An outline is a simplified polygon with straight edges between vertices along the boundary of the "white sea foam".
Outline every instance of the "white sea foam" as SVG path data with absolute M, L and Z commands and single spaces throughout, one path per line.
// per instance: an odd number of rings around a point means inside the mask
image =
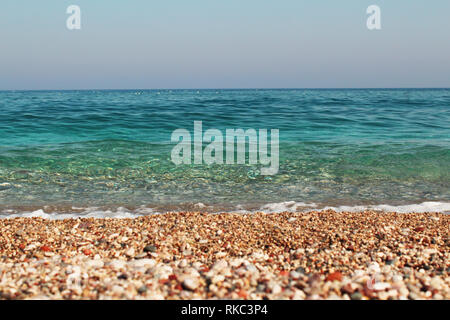
M 227 210 L 227 211 L 244 214 L 258 212 L 272 213 L 289 212 L 304 212 L 314 210 L 326 210 L 330 209 L 340 212 L 346 211 L 353 212 L 372 210 L 384 212 L 415 213 L 431 212 L 450 213 L 450 203 L 446 202 L 425 202 L 418 204 L 401 205 L 397 206 L 385 204 L 377 205 L 334 206 L 320 206 L 314 203 L 309 203 L 290 201 L 276 203 L 270 203 L 263 206 L 257 210 L 247 210 L 242 206 L 237 206 L 235 210 Z M 134 210 L 130 210 L 123 207 L 119 207 L 115 209 L 102 209 L 98 207 L 77 208 L 73 207 L 73 212 L 58 213 L 58 212 L 47 213 L 42 209 L 31 211 L 17 212 L 11 209 L 5 210 L 0 213 L 0 218 L 37 217 L 48 219 L 92 218 L 134 218 L 147 215 L 159 214 L 163 213 L 148 207 L 142 206 Z
M 411 213 L 437 212 L 444 213 L 450 213 L 450 203 L 446 202 L 424 202 L 419 204 L 399 205 L 398 206 L 386 204 L 372 205 L 337 206 L 320 206 L 314 203 L 306 203 L 302 202 L 288 201 L 289 202 L 271 203 L 263 206 L 257 211 L 266 212 L 271 212 L 275 213 L 284 212 L 294 212 L 316 210 L 328 210 L 330 209 L 338 212 L 342 212 L 346 211 L 351 212 L 355 212 L 369 210 L 388 212 Z
M 27 212 L 17 212 L 11 213 L 11 210 L 6 210 L 0 214 L 0 218 L 7 218 L 30 217 L 37 217 L 47 219 L 54 219 L 58 220 L 62 219 L 79 218 L 133 218 L 141 216 L 153 214 L 157 214 L 159 212 L 154 212 L 152 208 L 142 207 L 132 211 L 122 207 L 118 207 L 117 209 L 113 210 L 104 210 L 97 207 L 89 207 L 87 208 L 83 208 L 83 211 L 79 212 L 80 208 L 72 208 L 77 211 L 71 212 L 59 213 L 57 212 L 47 213 L 43 211 L 43 209 Z
M 424 203 L 416 204 L 402 205 L 396 206 L 385 204 L 378 205 L 356 206 L 348 206 L 328 207 L 324 207 L 323 210 L 331 209 L 339 212 L 346 211 L 354 212 L 358 211 L 371 210 L 387 212 L 412 213 L 437 212 L 446 213 L 450 213 L 450 203 L 442 202 L 422 202 Z
M 266 212 L 271 212 L 275 213 L 284 212 L 294 212 L 316 210 L 328 210 L 330 209 L 338 212 L 342 212 L 346 211 L 351 212 L 355 212 L 369 210 L 388 212 L 411 213 L 437 212 L 444 213 L 450 213 L 450 203 L 446 202 L 425 202 L 418 204 L 400 205 L 396 206 L 387 204 L 373 205 L 336 206 L 320 206 L 314 203 L 306 203 L 302 202 L 288 201 L 289 202 L 271 203 L 263 206 L 257 211 Z
M 303 211 L 302 209 L 315 209 L 318 205 L 314 203 L 309 203 L 290 201 L 285 201 L 287 202 L 274 203 L 270 203 L 265 205 L 261 207 L 259 211 L 271 213 L 276 213 L 288 211 L 288 212 L 292 212 Z

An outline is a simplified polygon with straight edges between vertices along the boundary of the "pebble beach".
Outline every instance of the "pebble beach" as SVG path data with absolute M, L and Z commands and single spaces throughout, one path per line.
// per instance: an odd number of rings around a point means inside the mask
M 20 218 L 0 219 L 0 299 L 256 299 L 337 299 L 354 300 L 377 299 L 450 299 L 450 214 L 426 213 L 337 212 L 329 210 L 297 213 L 214 214 L 195 212 L 158 214 L 127 219 L 85 218 L 56 220 L 37 218 Z

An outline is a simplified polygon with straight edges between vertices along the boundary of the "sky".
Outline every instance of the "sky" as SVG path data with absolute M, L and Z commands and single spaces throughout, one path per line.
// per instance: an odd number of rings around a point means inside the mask
M 328 0 L 129 0 L 0 0 L 0 90 L 91 89 L 228 88 L 297 88 L 450 87 L 450 0 L 348 0 L 342 1 Z M 68 30 L 66 26 L 67 15 L 66 10 L 69 5 L 78 5 L 81 9 L 81 30 Z M 366 8 L 374 4 L 381 8 L 381 30 L 368 30 Z

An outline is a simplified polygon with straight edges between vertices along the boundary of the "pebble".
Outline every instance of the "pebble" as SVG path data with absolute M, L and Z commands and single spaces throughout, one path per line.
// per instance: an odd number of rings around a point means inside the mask
M 112 268 L 112 269 L 117 270 L 124 269 L 126 266 L 126 261 L 120 260 L 113 260 L 106 264 Z
M 299 267 L 295 269 L 296 272 L 304 275 L 305 273 L 306 275 L 306 272 L 304 268 L 303 267 Z
M 152 245 L 146 245 L 144 248 L 144 252 L 148 252 L 155 253 L 157 250 L 156 246 Z
M 372 262 L 374 263 L 369 264 L 368 268 L 368 272 L 371 273 L 380 273 L 381 271 L 379 264 L 376 262 Z
M 147 292 L 147 288 L 144 284 L 143 286 L 140 286 L 137 290 L 138 294 L 143 294 Z
M 137 260 L 133 260 L 128 263 L 128 265 L 134 268 L 150 268 L 154 267 L 157 263 L 154 259 L 139 259 Z
M 135 253 L 135 249 L 133 248 L 129 248 L 131 249 L 128 249 L 125 253 L 126 256 L 130 257 L 134 257 Z
M 102 260 L 98 260 L 94 259 L 95 260 L 89 260 L 84 264 L 89 268 L 103 268 L 104 266 L 104 262 Z
M 378 291 L 383 291 L 390 288 L 392 286 L 388 283 L 382 282 L 375 282 L 377 283 L 373 284 L 373 290 Z
M 212 268 L 212 269 L 218 271 L 216 272 L 220 272 L 228 267 L 228 262 L 225 260 L 220 260 L 214 264 Z
M 187 290 L 194 291 L 199 285 L 199 283 L 197 279 L 193 278 L 186 278 L 182 283 L 183 288 Z
M 362 295 L 360 292 L 356 292 L 351 295 L 351 300 L 361 300 L 363 296 Z
M 343 276 L 341 272 L 334 272 L 330 274 L 327 277 L 327 281 L 342 281 Z
M 282 290 L 281 286 L 278 284 L 274 284 L 272 288 L 272 294 L 276 295 L 280 293 Z

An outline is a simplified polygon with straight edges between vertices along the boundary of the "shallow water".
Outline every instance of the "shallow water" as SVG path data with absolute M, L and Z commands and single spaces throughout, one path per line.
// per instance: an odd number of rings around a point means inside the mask
M 0 92 L 0 203 L 2 209 L 36 206 L 125 207 L 190 208 L 199 202 L 220 210 L 260 208 L 269 203 L 282 205 L 288 201 L 318 206 L 365 205 L 405 205 L 429 202 L 450 203 L 450 89 L 412 90 L 196 90 Z M 203 121 L 203 129 L 216 128 L 223 132 L 227 129 L 280 129 L 280 165 L 278 175 L 260 176 L 260 165 L 174 165 L 169 157 L 174 144 L 170 142 L 172 130 L 183 128 L 193 132 L 193 120 Z

